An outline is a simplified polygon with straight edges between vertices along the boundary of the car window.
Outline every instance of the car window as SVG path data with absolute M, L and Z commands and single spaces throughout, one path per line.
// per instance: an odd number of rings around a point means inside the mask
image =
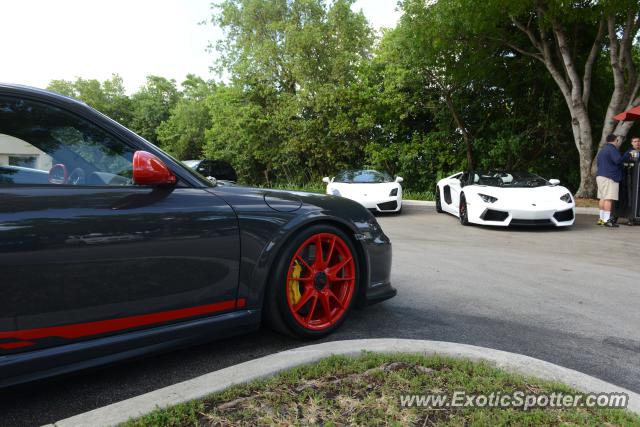
M 211 171 L 210 169 L 211 175 L 220 180 L 237 181 L 237 175 L 234 168 L 227 162 L 222 160 L 214 160 L 210 162 Z
M 209 162 L 205 161 L 203 161 L 196 167 L 197 172 L 206 177 L 211 175 L 210 166 Z
M 351 171 L 344 171 L 340 173 L 334 178 L 334 182 L 343 183 L 383 183 L 392 182 L 393 180 L 389 174 L 385 172 L 381 172 L 373 170 L 353 170 Z
M 56 107 L 41 103 L 10 97 L 0 97 L 0 184 L 99 185 L 132 185 L 132 161 L 134 149 L 88 121 Z
M 500 187 L 537 187 L 549 185 L 547 180 L 537 175 L 527 172 L 505 171 L 493 171 L 487 172 L 479 171 L 473 174 L 475 177 L 474 182 L 480 185 Z

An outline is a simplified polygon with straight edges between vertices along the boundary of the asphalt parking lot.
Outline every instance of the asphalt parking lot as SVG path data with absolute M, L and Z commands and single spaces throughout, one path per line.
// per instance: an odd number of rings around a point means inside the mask
M 524 354 L 578 370 L 640 393 L 640 226 L 606 229 L 596 226 L 594 216 L 578 216 L 576 225 L 570 230 L 542 229 L 500 229 L 460 226 L 455 218 L 428 208 L 407 207 L 401 216 L 379 216 L 379 222 L 394 244 L 393 281 L 399 292 L 395 299 L 356 312 L 330 340 L 385 337 L 416 338 L 457 342 L 489 347 Z M 44 424 L 187 379 L 243 361 L 304 344 L 263 329 L 252 334 L 161 355 L 14 391 L 0 396 L 0 425 L 15 426 Z

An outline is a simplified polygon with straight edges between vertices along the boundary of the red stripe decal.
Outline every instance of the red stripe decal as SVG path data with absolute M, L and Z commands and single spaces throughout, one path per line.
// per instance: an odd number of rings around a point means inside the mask
M 35 345 L 35 343 L 34 342 L 26 341 L 15 341 L 17 342 L 4 343 L 0 344 L 0 348 L 3 349 L 13 349 L 22 347 Z
M 149 325 L 224 311 L 246 306 L 246 299 L 241 299 L 226 301 L 207 305 L 141 315 L 100 321 L 34 329 L 0 332 L 0 338 L 11 338 L 20 339 L 26 341 L 0 344 L 0 348 L 15 348 L 24 346 L 33 345 L 29 340 L 51 337 L 58 337 L 71 339 L 117 331 Z

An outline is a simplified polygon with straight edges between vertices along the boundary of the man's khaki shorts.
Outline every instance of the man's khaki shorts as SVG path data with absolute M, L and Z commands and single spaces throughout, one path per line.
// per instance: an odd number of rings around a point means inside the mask
M 596 176 L 597 190 L 597 195 L 598 199 L 605 200 L 612 200 L 617 201 L 619 196 L 619 183 L 614 181 L 609 178 L 601 176 Z

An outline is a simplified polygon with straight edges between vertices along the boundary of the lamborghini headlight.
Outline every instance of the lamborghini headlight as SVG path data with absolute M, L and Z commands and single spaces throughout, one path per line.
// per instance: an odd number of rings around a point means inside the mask
M 332 195 L 339 196 L 341 196 L 341 194 L 339 190 L 334 188 L 334 189 L 331 190 Z
M 570 193 L 567 193 L 562 196 L 559 198 L 563 201 L 567 203 L 572 203 L 573 201 L 572 197 Z
M 493 203 L 497 201 L 498 199 L 495 197 L 478 193 L 479 197 L 486 203 Z
M 398 194 L 398 190 L 399 189 L 396 188 L 392 189 L 389 195 L 390 196 L 397 196 Z

